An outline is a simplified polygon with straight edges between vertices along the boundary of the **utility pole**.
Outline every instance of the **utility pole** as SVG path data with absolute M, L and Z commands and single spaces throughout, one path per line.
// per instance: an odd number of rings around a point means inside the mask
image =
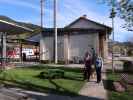
M 116 14 L 115 9 L 115 5 L 114 0 L 112 0 L 112 7 L 110 15 L 110 17 L 112 20 L 112 41 L 113 39 L 112 46 L 112 71 L 113 73 L 115 69 L 114 66 L 114 45 L 115 37 L 114 33 L 115 35 L 114 30 L 114 19 Z
M 43 28 L 43 12 L 44 0 L 42 0 L 40 1 L 41 5 L 41 33 L 43 30 L 42 31 Z
M 43 9 L 44 5 L 44 0 L 40 0 L 40 8 L 41 6 L 40 11 L 41 9 L 40 13 L 41 17 L 40 15 L 41 18 L 40 23 L 41 26 L 40 31 L 41 34 L 39 35 L 41 35 L 40 44 L 41 45 L 41 41 L 43 40 L 42 36 L 43 38 L 42 34 L 43 36 L 43 15 L 44 15 L 43 11 L 44 13 Z M 40 48 L 42 46 L 40 46 L 39 49 L 40 55 L 39 53 L 39 57 L 40 59 L 43 54 L 41 49 L 43 48 Z
M 54 18 L 54 61 L 56 65 L 58 63 L 58 59 L 57 48 L 57 0 L 54 0 L 54 8 L 53 12 Z

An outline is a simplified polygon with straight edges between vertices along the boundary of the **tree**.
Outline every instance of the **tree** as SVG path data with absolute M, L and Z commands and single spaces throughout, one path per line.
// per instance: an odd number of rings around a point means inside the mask
M 133 0 L 100 0 L 98 0 L 103 2 L 101 3 L 105 3 L 109 4 L 109 6 L 113 7 L 116 11 L 116 13 L 118 16 L 119 17 L 125 21 L 125 25 L 124 23 L 123 28 L 127 29 L 129 31 L 133 31 Z
M 122 1 L 118 2 L 117 6 L 116 4 L 118 16 L 122 19 L 124 19 L 126 23 L 124 24 L 123 28 L 125 28 L 129 31 L 133 31 L 133 1 L 131 0 L 120 0 Z

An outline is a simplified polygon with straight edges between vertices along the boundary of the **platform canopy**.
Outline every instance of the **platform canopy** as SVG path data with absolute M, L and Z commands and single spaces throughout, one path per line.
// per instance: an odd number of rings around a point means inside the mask
M 29 28 L 22 26 L 19 25 L 15 23 L 9 22 L 2 20 L 0 20 L 0 32 L 4 32 L 8 34 L 6 35 L 11 35 L 20 34 L 28 32 L 33 32 L 33 30 Z

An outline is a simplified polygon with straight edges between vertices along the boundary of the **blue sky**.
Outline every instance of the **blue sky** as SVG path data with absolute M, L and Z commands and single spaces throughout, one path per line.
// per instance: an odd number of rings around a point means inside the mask
M 90 19 L 106 25 L 111 26 L 111 20 L 109 17 L 109 15 L 110 7 L 104 4 L 100 4 L 102 3 L 97 1 L 99 0 L 57 0 L 58 2 L 58 16 L 57 21 L 58 27 L 63 27 L 76 19 L 81 16 L 85 14 L 87 15 L 88 19 Z M 40 0 L 0 0 L 0 15 L 4 15 L 9 17 L 15 20 L 20 21 L 31 23 L 35 24 L 40 25 Z M 124 25 L 124 21 L 117 17 L 115 19 L 115 40 L 120 41 L 126 41 L 130 38 L 133 37 L 132 32 L 129 32 L 122 28 L 121 27 L 123 23 Z M 47 27 L 52 27 L 53 25 L 53 0 L 45 0 L 44 19 L 44 26 Z

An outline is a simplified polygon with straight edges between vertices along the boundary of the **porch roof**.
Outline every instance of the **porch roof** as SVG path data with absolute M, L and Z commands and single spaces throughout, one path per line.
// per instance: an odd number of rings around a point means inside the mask
M 0 32 L 5 32 L 9 35 L 19 34 L 27 32 L 32 32 L 33 30 L 29 28 L 23 26 L 17 25 L 19 24 L 9 22 L 2 20 L 0 20 Z
M 27 45 L 32 45 L 39 46 L 39 42 L 32 41 L 25 39 L 9 39 L 8 38 L 7 43 L 19 43 Z

